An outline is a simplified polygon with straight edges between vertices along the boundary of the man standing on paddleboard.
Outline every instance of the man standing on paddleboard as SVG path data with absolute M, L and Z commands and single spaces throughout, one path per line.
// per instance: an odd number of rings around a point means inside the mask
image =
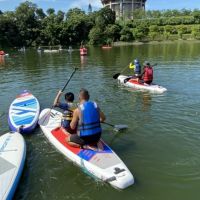
M 77 134 L 73 134 L 68 137 L 66 139 L 68 143 L 72 146 L 76 147 L 87 148 L 88 145 L 95 146 L 98 142 L 100 140 L 102 131 L 101 126 L 101 122 L 105 121 L 105 116 L 104 114 L 97 105 L 96 102 L 89 101 L 90 95 L 89 97 L 89 92 L 85 89 L 81 89 L 79 95 L 79 100 L 80 104 L 79 104 L 78 108 L 75 109 L 73 113 L 73 117 L 71 123 L 70 122 L 70 127 L 72 130 L 76 130 L 78 125 L 78 129 Z

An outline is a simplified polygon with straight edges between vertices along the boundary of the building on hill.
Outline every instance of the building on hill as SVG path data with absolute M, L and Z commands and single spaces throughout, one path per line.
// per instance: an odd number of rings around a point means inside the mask
M 91 13 L 92 11 L 92 7 L 90 3 L 89 2 L 88 9 L 88 13 Z
M 108 7 L 115 11 L 116 15 L 117 18 L 121 18 L 119 17 L 126 18 L 131 18 L 132 15 L 130 14 L 136 9 L 144 9 L 145 11 L 145 6 L 146 0 L 101 0 L 102 3 L 104 7 Z

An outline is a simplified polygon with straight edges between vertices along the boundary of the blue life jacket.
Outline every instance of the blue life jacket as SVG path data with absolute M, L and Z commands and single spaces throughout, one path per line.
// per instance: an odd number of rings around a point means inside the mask
M 79 107 L 81 114 L 79 124 L 79 135 L 80 137 L 96 135 L 97 134 L 101 134 L 102 129 L 101 128 L 100 120 L 100 116 L 96 103 L 89 101 L 88 101 L 83 104 L 79 106 Z
M 138 63 L 136 63 L 135 66 L 135 74 L 141 74 L 141 65 Z

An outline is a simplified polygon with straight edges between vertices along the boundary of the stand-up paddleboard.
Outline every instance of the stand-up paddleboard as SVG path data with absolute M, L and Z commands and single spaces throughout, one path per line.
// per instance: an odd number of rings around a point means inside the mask
M 114 187 L 119 189 L 123 189 L 133 184 L 134 180 L 133 176 L 123 162 L 115 153 L 110 147 L 101 140 L 100 143 L 101 148 L 99 150 L 98 148 L 94 150 L 77 148 L 71 146 L 67 144 L 66 140 L 67 136 L 60 127 L 62 113 L 52 109 L 50 118 L 47 124 L 40 126 L 45 135 L 48 139 L 63 155 L 84 170 L 83 171 L 92 176 L 110 184 Z M 41 113 L 39 118 L 42 118 L 45 114 L 49 112 L 49 109 L 44 109 Z
M 0 200 L 11 200 L 14 194 L 20 179 L 20 177 L 22 173 L 25 161 L 26 153 L 26 147 L 25 142 L 21 134 L 16 132 L 10 133 L 12 132 L 0 136 Z
M 136 79 L 132 79 L 128 80 L 126 79 L 129 79 L 129 76 L 119 75 L 117 79 L 118 79 L 119 83 L 125 86 L 136 89 L 141 90 L 145 90 L 153 93 L 157 93 L 159 94 L 163 93 L 168 90 L 167 89 L 159 85 L 153 84 L 153 83 L 149 85 L 144 83 L 138 83 Z
M 30 133 L 37 125 L 40 110 L 40 106 L 38 101 L 36 97 L 35 97 L 30 93 L 26 91 L 25 91 L 16 97 L 16 98 L 11 104 L 9 110 L 8 118 L 8 122 L 10 129 L 10 130 L 15 131 L 22 133 Z

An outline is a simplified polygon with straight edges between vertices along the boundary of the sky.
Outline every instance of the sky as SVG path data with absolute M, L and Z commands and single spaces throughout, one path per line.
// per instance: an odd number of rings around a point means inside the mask
M 102 7 L 101 1 L 99 0 L 29 0 L 34 3 L 35 3 L 45 11 L 49 8 L 54 8 L 57 12 L 57 10 L 61 10 L 65 12 L 69 9 L 71 8 L 78 7 L 86 11 L 90 2 L 94 10 L 97 10 Z M 200 9 L 200 0 L 147 0 L 146 7 L 147 10 L 154 10 L 175 9 L 183 9 L 181 8 L 192 9 L 196 8 Z M 13 10 L 22 2 L 24 2 L 24 0 L 0 0 L 0 10 L 5 11 L 9 11 Z

